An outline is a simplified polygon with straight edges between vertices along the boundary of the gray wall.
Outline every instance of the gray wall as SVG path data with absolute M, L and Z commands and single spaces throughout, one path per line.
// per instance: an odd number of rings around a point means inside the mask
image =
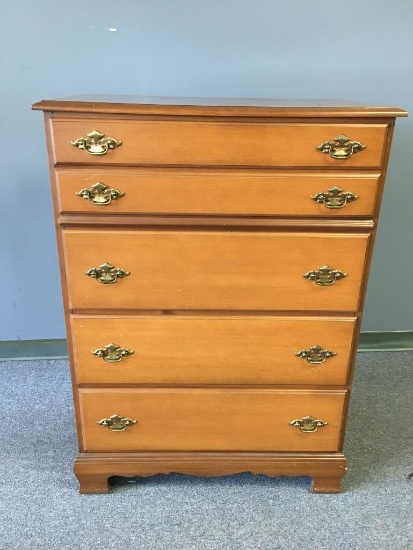
M 345 98 L 377 104 L 396 105 L 413 112 L 413 2 L 409 0 L 346 0 L 342 2 L 297 0 L 149 0 L 100 0 L 96 2 L 44 0 L 37 2 L 30 0 L 0 1 L 1 27 L 0 75 L 1 234 L 0 340 L 64 337 L 64 329 L 57 260 L 41 113 L 29 110 L 31 103 L 43 99 L 85 93 L 248 97 Z M 413 328 L 413 311 L 411 306 L 413 259 L 413 194 L 411 190 L 413 171 L 413 119 L 398 119 L 367 299 L 363 330 L 408 330 Z

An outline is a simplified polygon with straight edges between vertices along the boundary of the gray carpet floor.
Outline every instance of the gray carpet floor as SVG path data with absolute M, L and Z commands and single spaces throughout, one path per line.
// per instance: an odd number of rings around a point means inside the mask
M 345 447 L 350 469 L 343 483 L 344 492 L 338 495 L 317 495 L 310 493 L 310 478 L 272 478 L 247 474 L 207 479 L 173 474 L 129 481 L 123 478 L 114 478 L 110 495 L 79 495 L 72 469 L 76 446 L 67 361 L 60 360 L 0 362 L 1 384 L 0 462 L 2 469 L 0 477 L 0 549 L 175 550 L 304 550 L 413 549 L 413 481 L 406 478 L 413 469 L 413 453 L 412 378 L 413 352 L 359 353 Z

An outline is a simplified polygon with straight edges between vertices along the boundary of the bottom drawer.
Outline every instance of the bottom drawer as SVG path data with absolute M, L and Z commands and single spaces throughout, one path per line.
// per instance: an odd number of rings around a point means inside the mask
M 89 452 L 102 451 L 266 451 L 339 451 L 341 429 L 346 391 L 305 391 L 258 389 L 198 389 L 131 389 L 125 390 L 85 389 L 79 390 L 82 422 L 84 450 Z M 312 432 L 304 432 L 289 423 L 294 420 L 301 419 L 309 415 L 328 424 Z M 128 426 L 122 431 L 111 430 L 98 422 L 117 414 L 137 422 Z

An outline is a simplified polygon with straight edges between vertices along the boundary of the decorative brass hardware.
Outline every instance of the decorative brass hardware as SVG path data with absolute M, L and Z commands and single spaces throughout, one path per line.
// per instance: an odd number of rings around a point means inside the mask
M 81 149 L 85 150 L 88 154 L 95 155 L 103 155 L 107 153 L 109 149 L 114 149 L 123 143 L 111 137 L 105 137 L 105 135 L 95 130 L 87 134 L 87 137 L 81 137 L 71 142 L 72 145 Z
M 324 265 L 316 270 L 310 271 L 302 275 L 307 279 L 315 281 L 316 284 L 320 286 L 329 286 L 333 284 L 338 280 L 343 278 L 347 276 L 347 274 L 339 270 L 335 270 L 328 265 Z
M 120 268 L 118 268 L 107 262 L 96 268 L 92 268 L 86 271 L 85 270 L 85 274 L 91 277 L 96 279 L 100 283 L 104 284 L 108 284 L 115 283 L 119 278 L 123 278 L 131 273 Z
M 318 203 L 322 203 L 326 208 L 333 209 L 339 209 L 344 207 L 348 203 L 357 200 L 359 197 L 350 192 L 345 191 L 341 188 L 337 186 L 333 186 L 326 192 L 321 192 L 311 197 L 311 199 Z
M 359 142 L 355 141 L 350 141 L 350 138 L 342 134 L 337 137 L 333 138 L 333 141 L 325 142 L 315 147 L 320 151 L 324 153 L 329 153 L 332 158 L 341 160 L 342 159 L 347 159 L 355 153 L 359 152 L 365 149 L 367 145 L 363 145 Z
M 311 433 L 317 431 L 318 428 L 326 426 L 328 423 L 310 416 L 306 416 L 306 417 L 289 422 L 289 425 L 299 428 L 301 432 L 306 433 Z
M 297 355 L 296 356 L 307 360 L 308 363 L 315 364 L 323 364 L 327 359 L 337 355 L 336 353 L 329 350 L 325 349 L 318 345 L 316 345 L 308 349 L 302 350 L 294 354 Z
M 118 414 L 115 414 L 110 417 L 99 420 L 97 423 L 108 428 L 109 431 L 114 431 L 118 432 L 120 431 L 124 431 L 127 427 L 137 423 L 137 421 L 129 418 L 124 417 Z
M 100 357 L 105 361 L 109 363 L 113 363 L 120 362 L 122 358 L 133 354 L 135 352 L 126 348 L 123 348 L 113 343 L 107 345 L 103 348 L 96 349 L 95 351 L 91 352 L 94 356 Z
M 110 204 L 112 201 L 122 197 L 126 194 L 124 193 L 112 188 L 110 188 L 102 182 L 97 182 L 89 188 L 85 188 L 80 190 L 75 194 L 86 200 L 89 200 L 92 204 L 100 206 L 104 206 Z

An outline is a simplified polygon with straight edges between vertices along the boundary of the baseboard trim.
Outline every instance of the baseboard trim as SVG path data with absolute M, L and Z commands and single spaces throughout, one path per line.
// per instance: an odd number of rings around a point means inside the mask
M 62 338 L 60 339 L 53 339 L 43 340 L 39 339 L 33 340 L 20 340 L 0 341 L 0 360 L 20 360 L 43 359 L 67 359 L 68 355 L 67 348 L 67 343 L 66 339 Z
M 358 352 L 387 351 L 409 351 L 413 350 L 413 331 L 395 331 L 391 332 L 362 332 L 359 339 Z
M 36 340 L 22 340 L 0 341 L 0 360 L 20 360 L 43 359 L 67 359 L 67 343 L 65 338 L 60 339 Z M 408 351 L 413 350 L 413 331 L 397 331 L 392 332 L 361 332 L 359 341 L 358 352 L 393 351 Z

